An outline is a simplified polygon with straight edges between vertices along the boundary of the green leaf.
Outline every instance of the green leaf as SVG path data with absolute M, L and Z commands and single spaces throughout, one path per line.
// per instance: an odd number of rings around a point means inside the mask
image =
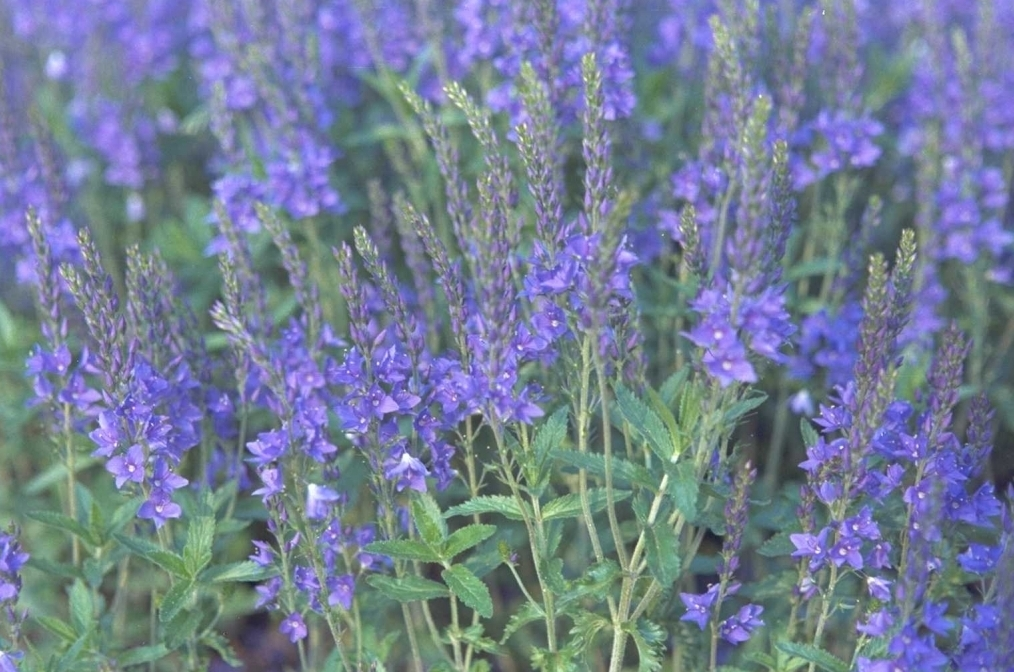
M 180 580 L 170 587 L 163 597 L 160 603 L 160 620 L 164 623 L 170 621 L 185 607 L 190 603 L 195 593 L 193 581 L 187 580 Z
M 662 667 L 662 656 L 665 648 L 666 632 L 657 624 L 642 617 L 635 624 L 625 623 L 624 627 L 628 632 L 633 640 L 637 649 L 639 659 L 638 672 L 658 672 Z
M 819 435 L 807 418 L 803 417 L 800 421 L 800 425 L 801 435 L 805 446 L 809 447 L 816 445 L 819 441 Z
M 434 548 L 439 548 L 447 536 L 447 525 L 434 498 L 427 493 L 413 493 L 411 504 L 411 512 L 413 521 L 423 541 L 428 545 Z
M 571 493 L 557 498 L 546 504 L 542 510 L 544 521 L 558 519 L 578 517 L 582 515 L 582 506 L 580 493 Z M 606 508 L 608 504 L 608 496 L 605 488 L 588 489 L 589 506 L 593 514 Z M 614 502 L 622 501 L 630 497 L 632 493 L 628 490 L 614 490 L 613 495 Z
M 453 594 L 457 597 L 467 606 L 486 618 L 492 617 L 493 611 L 493 604 L 489 590 L 485 584 L 463 565 L 454 565 L 442 571 L 442 577 Z
M 662 400 L 666 405 L 670 405 L 674 402 L 686 383 L 691 369 L 688 365 L 684 367 L 672 374 L 662 385 L 659 391 L 659 394 Z M 680 421 L 684 420 L 681 415 Z
M 617 405 L 622 416 L 636 433 L 641 436 L 655 454 L 664 461 L 668 462 L 673 455 L 673 443 L 663 421 L 654 410 L 637 398 L 631 392 L 621 385 L 617 385 L 615 391 Z
M 664 422 L 669 433 L 672 442 L 673 454 L 672 460 L 679 456 L 685 448 L 686 439 L 677 425 L 675 417 L 662 398 L 655 390 L 648 388 L 646 391 L 651 407 Z
M 26 516 L 44 524 L 61 530 L 79 538 L 90 546 L 100 546 L 101 542 L 91 531 L 78 521 L 64 514 L 54 511 L 40 510 L 26 512 Z
M 492 536 L 497 530 L 496 526 L 487 524 L 472 524 L 458 530 L 451 535 L 444 544 L 443 549 L 443 555 L 448 559 L 453 559 L 456 555 L 477 545 Z
M 97 502 L 93 501 L 90 510 L 88 520 L 89 524 L 88 528 L 91 536 L 96 541 L 95 546 L 103 546 L 106 542 L 106 526 L 101 509 Z
M 404 603 L 446 597 L 450 594 L 447 587 L 437 582 L 417 576 L 409 575 L 400 578 L 379 574 L 371 574 L 367 579 L 367 583 L 378 590 L 381 594 L 390 599 Z
M 647 469 L 642 466 L 614 456 L 612 460 L 613 481 L 614 485 L 633 485 L 652 490 L 657 489 L 657 485 L 652 479 Z M 599 453 L 584 453 L 572 450 L 553 450 L 552 457 L 569 466 L 583 469 L 599 477 L 605 477 L 605 456 Z
M 753 651 L 747 653 L 745 656 L 745 660 L 758 664 L 770 670 L 776 670 L 778 666 L 778 663 L 775 657 L 770 654 L 763 651 Z
M 601 563 L 597 562 L 593 564 L 579 577 L 573 581 L 570 587 L 563 592 L 558 593 L 557 607 L 561 610 L 566 610 L 568 605 L 589 599 L 593 599 L 596 603 L 604 601 L 612 592 L 611 587 L 621 576 L 621 571 L 618 564 L 611 560 L 603 560 Z M 585 605 L 579 605 L 578 609 L 584 609 Z
M 212 558 L 212 548 L 214 540 L 215 526 L 215 519 L 211 516 L 197 516 L 191 520 L 188 529 L 188 538 L 183 554 L 184 563 L 189 577 L 194 577 L 205 567 L 209 564 Z
M 121 544 L 143 558 L 161 567 L 176 577 L 189 578 L 187 566 L 183 558 L 179 555 L 170 551 L 163 550 L 149 541 L 139 538 L 131 537 L 121 534 L 114 534 L 115 539 Z
M 91 628 L 95 619 L 93 602 L 91 593 L 82 580 L 76 580 L 69 589 L 69 602 L 71 621 L 76 631 L 79 636 L 86 634 Z
M 734 423 L 751 411 L 757 408 L 767 400 L 768 396 L 766 393 L 753 389 L 747 397 L 735 403 L 727 409 L 724 415 L 724 421 L 727 423 Z
M 700 486 L 694 466 L 690 461 L 682 461 L 676 465 L 667 491 L 676 507 L 688 522 L 693 522 L 697 517 L 697 503 Z
M 790 538 L 790 532 L 779 532 L 774 535 L 763 543 L 756 551 L 761 555 L 767 557 L 777 557 L 788 556 L 795 552 L 796 548 Z
M 237 655 L 228 639 L 222 635 L 216 632 L 205 632 L 202 636 L 200 641 L 218 654 L 226 664 L 234 668 L 238 668 L 243 667 L 243 662 Z
M 552 414 L 536 432 L 532 446 L 536 457 L 540 464 L 544 462 L 551 452 L 558 448 L 562 444 L 566 437 L 568 421 L 568 408 L 563 406 Z
M 474 625 L 466 628 L 461 632 L 461 641 L 475 649 L 487 653 L 499 653 L 500 649 L 499 645 L 493 640 L 485 635 L 484 629 L 479 622 Z
M 69 643 L 75 641 L 78 637 L 78 633 L 67 623 L 55 617 L 45 616 L 33 616 L 32 620 L 40 624 L 45 629 Z
M 645 539 L 646 543 L 646 558 L 650 572 L 662 587 L 669 587 L 679 578 L 681 571 L 681 562 L 678 541 L 673 530 L 663 521 L 656 521 L 655 525 L 646 531 Z
M 136 647 L 123 652 L 116 657 L 116 661 L 120 667 L 126 667 L 156 661 L 168 655 L 170 651 L 165 645 L 160 643 L 160 644 Z
M 417 540 L 384 540 L 370 543 L 362 549 L 368 553 L 388 556 L 394 558 L 436 563 L 441 562 L 441 557 L 437 552 L 421 541 Z
M 519 609 L 512 614 L 505 627 L 499 644 L 504 644 L 510 637 L 526 624 L 545 618 L 545 612 L 538 605 L 525 601 Z
M 79 568 L 69 563 L 59 563 L 43 558 L 32 557 L 27 561 L 27 566 L 51 575 L 63 578 L 84 578 L 83 574 Z
M 788 654 L 802 659 L 828 672 L 849 672 L 849 664 L 826 651 L 811 644 L 784 641 L 776 643 L 777 648 Z
M 444 514 L 445 518 L 456 516 L 489 513 L 496 513 L 513 520 L 523 520 L 521 509 L 517 501 L 512 497 L 501 495 L 476 497 L 459 505 L 450 508 Z
M 172 649 L 178 648 L 193 637 L 201 623 L 203 616 L 202 609 L 188 609 L 180 612 L 164 626 L 164 637 L 166 646 Z
M 38 495 L 56 485 L 65 483 L 67 479 L 67 470 L 64 462 L 57 462 L 46 469 L 30 480 L 21 491 L 27 495 Z M 86 456 L 79 456 L 75 462 L 75 473 L 81 472 L 99 463 L 99 459 Z
M 200 575 L 200 581 L 209 584 L 233 582 L 259 582 L 276 575 L 277 571 L 270 567 L 264 567 L 252 561 L 246 560 L 227 564 L 211 566 L 204 570 Z
M 124 502 L 117 507 L 107 524 L 105 531 L 105 536 L 110 536 L 121 531 L 124 526 L 129 522 L 135 519 L 138 511 L 144 499 L 141 495 L 130 499 Z

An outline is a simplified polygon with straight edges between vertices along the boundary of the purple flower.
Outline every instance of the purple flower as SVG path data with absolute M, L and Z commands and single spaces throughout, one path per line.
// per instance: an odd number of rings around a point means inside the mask
M 790 556 L 794 558 L 810 557 L 809 565 L 810 571 L 817 571 L 823 564 L 829 553 L 828 542 L 828 536 L 831 528 L 825 528 L 817 535 L 803 533 L 791 534 L 790 539 L 797 549 Z
M 330 606 L 336 606 L 340 605 L 343 609 L 347 610 L 351 609 L 354 595 L 355 585 L 355 578 L 351 573 L 337 577 L 330 577 L 327 581 L 327 586 L 329 591 L 328 602 Z
M 255 608 L 260 608 L 266 606 L 273 606 L 283 584 L 281 577 L 275 576 L 268 580 L 264 583 L 255 587 L 258 597 Z
M 830 553 L 829 557 L 834 564 L 839 567 L 846 563 L 858 570 L 863 568 L 863 557 L 860 551 L 861 547 L 861 540 L 855 537 L 843 537 L 835 544 Z
M 182 513 L 181 507 L 170 499 L 165 493 L 158 491 L 153 491 L 149 497 L 141 506 L 138 512 L 138 517 L 151 520 L 155 523 L 156 528 L 160 528 L 170 519 L 179 518 Z
M 266 503 L 272 497 L 280 493 L 284 490 L 284 480 L 280 468 L 263 468 L 257 472 L 264 486 L 256 490 L 251 494 L 262 496 L 262 501 Z
M 391 480 L 397 479 L 396 487 L 399 492 L 407 488 L 420 492 L 426 492 L 426 486 L 425 477 L 430 473 L 420 460 L 414 457 L 402 448 L 399 456 L 392 455 L 384 464 L 384 478 Z
M 712 607 L 718 595 L 720 584 L 714 584 L 703 594 L 680 593 L 680 597 L 688 611 L 679 620 L 692 622 L 697 624 L 701 630 L 704 630 L 711 618 L 712 614 Z
M 758 378 L 754 368 L 747 358 L 746 351 L 742 344 L 737 341 L 724 349 L 716 350 L 707 350 L 701 360 L 710 374 L 717 379 L 723 388 L 735 382 L 752 383 L 757 382 Z
M 882 637 L 890 630 L 894 623 L 893 617 L 885 610 L 880 610 L 869 615 L 866 622 L 856 625 L 858 631 L 871 637 Z
M 17 651 L 10 652 L 0 651 L 0 672 L 18 672 L 17 661 L 20 661 L 24 656 L 23 652 Z
M 250 461 L 258 465 L 263 465 L 278 460 L 282 455 L 285 450 L 287 439 L 286 433 L 280 430 L 275 430 L 267 432 L 261 432 L 258 436 L 257 440 L 247 443 L 247 448 L 254 457 Z
M 340 495 L 330 488 L 313 484 L 309 484 L 307 488 L 306 503 L 306 514 L 309 519 L 314 520 L 324 519 L 330 512 L 330 504 L 339 501 Z
M 174 490 L 180 489 L 190 483 L 187 479 L 178 475 L 171 470 L 168 463 L 163 458 L 157 458 L 155 464 L 153 471 L 149 481 L 153 490 L 164 494 L 168 496 Z
M 253 544 L 257 549 L 256 553 L 249 556 L 250 560 L 263 567 L 268 567 L 273 563 L 274 557 L 273 550 L 269 544 L 265 542 L 254 540 Z
M 965 571 L 976 574 L 986 574 L 995 568 L 1001 554 L 1001 549 L 997 547 L 974 543 L 973 542 L 966 551 L 958 556 L 958 561 L 960 565 Z
M 891 597 L 890 589 L 891 581 L 880 577 L 872 576 L 868 576 L 866 580 L 869 593 L 872 597 L 883 602 L 888 602 Z
M 130 447 L 125 455 L 118 455 L 111 458 L 106 465 L 106 469 L 114 475 L 116 486 L 119 490 L 127 481 L 142 483 L 145 475 L 145 457 L 143 448 L 139 444 L 135 444 Z
M 280 625 L 279 629 L 282 633 L 287 635 L 292 643 L 296 642 L 303 639 L 307 636 L 308 631 L 302 617 L 298 612 L 294 612 L 285 618 Z
M 763 625 L 763 621 L 759 617 L 763 611 L 763 606 L 749 604 L 744 606 L 733 616 L 728 618 L 719 625 L 719 633 L 722 638 L 734 645 L 748 641 L 755 629 Z

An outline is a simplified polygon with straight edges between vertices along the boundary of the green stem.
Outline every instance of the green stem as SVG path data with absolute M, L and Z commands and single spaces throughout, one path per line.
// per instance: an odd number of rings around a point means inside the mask
M 828 587 L 826 592 L 822 598 L 822 606 L 812 641 L 813 645 L 820 648 L 822 636 L 832 609 L 833 603 L 832 596 L 838 580 L 838 567 L 831 563 Z M 808 672 L 814 672 L 816 665 L 812 661 L 808 668 Z
M 62 431 L 64 439 L 65 465 L 67 470 L 68 510 L 69 517 L 76 521 L 77 517 L 76 486 L 76 457 L 72 439 L 71 414 L 71 406 L 65 402 L 62 406 Z M 80 539 L 76 535 L 72 535 L 72 562 L 75 567 L 79 567 L 81 551 Z

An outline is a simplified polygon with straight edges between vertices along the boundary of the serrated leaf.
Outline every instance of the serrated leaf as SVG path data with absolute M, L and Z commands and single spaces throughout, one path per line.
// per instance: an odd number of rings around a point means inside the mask
M 447 587 L 437 582 L 417 576 L 409 575 L 400 578 L 378 574 L 371 574 L 367 579 L 367 583 L 378 590 L 381 594 L 390 599 L 403 603 L 447 597 L 449 593 Z
M 662 655 L 664 651 L 666 636 L 665 630 L 655 623 L 644 618 L 640 618 L 631 628 L 629 622 L 625 626 L 634 642 L 638 652 L 639 661 L 638 672 L 658 672 L 662 666 Z
M 61 530 L 77 537 L 90 546 L 97 546 L 101 545 L 100 540 L 87 528 L 75 519 L 56 511 L 37 510 L 27 512 L 25 515 L 30 518 L 44 524 Z
M 536 604 L 526 601 L 510 618 L 507 623 L 499 644 L 504 644 L 510 637 L 526 624 L 545 618 L 545 612 Z
M 642 466 L 614 456 L 612 460 L 613 481 L 614 485 L 634 485 L 653 490 L 657 489 L 657 485 L 651 477 L 647 469 Z M 600 477 L 605 477 L 605 456 L 599 453 L 584 453 L 572 450 L 554 450 L 551 456 L 567 465 L 581 469 Z
M 462 642 L 469 645 L 476 650 L 488 653 L 497 653 L 501 650 L 496 642 L 485 635 L 485 632 L 480 622 L 466 628 L 461 633 L 460 638 Z
M 801 435 L 805 446 L 809 447 L 814 446 L 819 442 L 819 435 L 808 419 L 804 417 L 800 421 L 800 425 Z
M 543 463 L 549 454 L 560 446 L 566 437 L 568 413 L 568 408 L 564 406 L 554 412 L 536 432 L 532 445 L 534 453 L 539 463 Z
M 214 540 L 215 526 L 215 519 L 211 516 L 198 516 L 191 519 L 188 529 L 188 538 L 183 553 L 183 557 L 187 572 L 189 577 L 194 577 L 212 560 L 212 548 Z
M 591 565 L 579 578 L 575 579 L 568 590 L 560 591 L 558 595 L 557 605 L 560 610 L 565 610 L 569 604 L 591 598 L 598 602 L 605 600 L 607 596 L 611 594 L 611 585 L 622 575 L 619 566 L 614 560 L 604 560 Z M 559 578 L 562 582 L 562 573 Z
M 745 656 L 745 660 L 758 664 L 771 670 L 777 669 L 778 663 L 774 656 L 762 651 L 753 651 L 747 653 Z
M 783 641 L 776 644 L 778 649 L 788 654 L 802 659 L 828 672 L 849 672 L 849 664 L 826 651 L 811 644 Z
M 456 516 L 489 513 L 496 513 L 513 520 L 523 520 L 522 511 L 517 501 L 511 497 L 499 495 L 476 497 L 459 505 L 450 508 L 443 514 L 445 518 Z
M 698 386 L 691 384 L 685 384 L 680 394 L 679 401 L 679 412 L 678 419 L 681 426 L 687 431 L 692 431 L 700 419 L 702 412 L 702 394 Z
M 67 642 L 72 642 L 76 640 L 78 636 L 73 627 L 58 618 L 40 615 L 33 617 L 33 621 L 37 622 L 45 629 Z
M 43 558 L 31 557 L 26 564 L 28 566 L 45 573 L 64 578 L 75 578 L 84 579 L 83 574 L 79 568 L 69 563 L 59 563 Z
M 668 405 L 673 404 L 684 387 L 689 376 L 691 370 L 689 366 L 685 366 L 668 377 L 659 390 L 659 395 L 664 403 Z M 681 416 L 680 421 L 684 420 Z
M 428 545 L 434 548 L 439 548 L 447 536 L 447 525 L 441 514 L 439 507 L 433 497 L 427 493 L 414 493 L 411 502 L 411 512 L 413 521 L 423 541 Z
M 88 520 L 89 524 L 88 527 L 90 534 L 95 541 L 95 546 L 103 546 L 106 542 L 106 524 L 101 509 L 96 502 L 93 501 L 90 510 Z
M 758 390 L 751 390 L 751 395 L 731 405 L 725 412 L 724 417 L 724 421 L 731 424 L 737 421 L 744 416 L 764 403 L 768 397 L 767 394 Z
M 788 556 L 797 550 L 795 545 L 790 538 L 790 532 L 778 532 L 759 546 L 757 552 L 761 555 L 767 557 L 777 557 Z
M 672 499 L 674 504 L 687 521 L 692 522 L 697 518 L 697 502 L 699 494 L 700 486 L 694 466 L 691 462 L 684 460 L 677 464 L 673 470 L 668 489 L 668 493 Z
M 165 631 L 164 638 L 166 646 L 172 649 L 178 648 L 193 637 L 201 623 L 203 612 L 198 609 L 182 610 L 171 620 L 164 625 Z
M 200 581 L 208 584 L 232 582 L 259 582 L 276 575 L 278 571 L 271 567 L 265 567 L 250 560 L 208 567 L 200 575 Z
M 481 524 L 471 524 L 452 533 L 443 546 L 443 555 L 448 559 L 453 559 L 456 555 L 481 543 L 493 535 L 497 529 L 495 525 Z
M 120 667 L 124 667 L 156 661 L 164 657 L 170 653 L 169 649 L 164 645 L 160 644 L 136 647 L 125 651 L 116 657 L 116 662 Z
M 663 421 L 668 431 L 671 441 L 673 453 L 671 460 L 681 454 L 685 447 L 685 439 L 677 424 L 675 417 L 661 397 L 655 390 L 648 388 L 646 391 L 651 408 Z
M 121 534 L 114 534 L 115 538 L 119 543 L 143 558 L 161 567 L 175 576 L 187 578 L 188 574 L 187 566 L 183 558 L 178 554 L 164 550 L 144 539 L 132 537 Z
M 651 449 L 661 460 L 668 462 L 672 455 L 672 441 L 662 419 L 646 404 L 634 396 L 631 392 L 621 385 L 617 385 L 615 391 L 617 405 L 622 416 L 636 433 L 641 436 Z
M 467 606 L 486 618 L 493 617 L 493 604 L 489 590 L 485 584 L 463 565 L 454 565 L 442 571 L 441 575 L 451 592 Z
M 94 607 L 91 594 L 82 580 L 76 580 L 69 589 L 69 602 L 71 621 L 78 636 L 86 634 L 94 624 Z
M 160 620 L 164 623 L 172 620 L 182 609 L 188 605 L 194 596 L 195 591 L 193 582 L 188 580 L 182 580 L 176 582 L 163 596 L 159 606 L 159 614 Z
M 557 498 L 546 504 L 542 510 L 544 521 L 582 516 L 582 505 L 580 493 L 571 493 Z M 592 514 L 605 509 L 608 504 L 608 496 L 605 488 L 588 489 L 589 504 Z M 623 501 L 632 495 L 630 490 L 614 490 L 613 495 L 614 502 Z
M 441 562 L 440 555 L 420 540 L 383 540 L 370 543 L 362 549 L 368 553 L 387 556 L 392 558 L 437 563 Z
M 661 586 L 666 587 L 670 586 L 679 578 L 681 571 L 681 559 L 679 553 L 679 544 L 674 532 L 664 521 L 656 521 L 655 525 L 647 530 L 645 535 L 646 549 L 646 558 L 649 569 L 654 577 Z

